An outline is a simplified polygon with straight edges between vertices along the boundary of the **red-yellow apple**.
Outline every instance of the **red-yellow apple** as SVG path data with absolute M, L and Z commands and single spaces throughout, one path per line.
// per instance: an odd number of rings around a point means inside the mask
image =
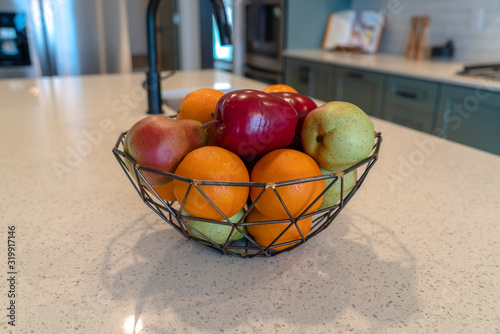
M 193 120 L 174 120 L 168 117 L 160 115 L 155 115 L 146 117 L 134 124 L 125 137 L 124 150 L 134 161 L 142 166 L 156 169 L 161 171 L 170 172 L 174 172 L 180 162 L 186 154 L 195 149 L 206 145 L 208 138 L 207 131 L 201 129 L 202 125 L 200 122 Z M 169 182 L 171 179 L 156 173 L 142 172 L 149 183 L 153 186 L 158 186 Z

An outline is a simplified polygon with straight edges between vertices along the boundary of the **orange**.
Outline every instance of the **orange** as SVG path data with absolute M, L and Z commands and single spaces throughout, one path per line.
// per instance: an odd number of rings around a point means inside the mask
M 196 120 L 204 124 L 213 120 L 212 114 L 215 113 L 217 103 L 224 93 L 218 90 L 207 88 L 201 88 L 188 93 L 181 102 L 178 112 L 177 119 L 191 119 Z M 209 138 L 208 145 L 217 145 L 216 137 L 213 125 L 208 131 Z
M 173 192 L 173 182 L 170 182 L 160 186 L 153 186 L 154 191 L 165 201 L 176 201 L 176 199 Z M 154 194 L 150 187 L 146 184 L 142 182 L 141 183 L 143 184 L 147 191 L 154 195 Z
M 292 87 L 284 84 L 275 84 L 269 86 L 264 89 L 263 88 L 263 92 L 269 93 L 274 92 L 288 92 L 297 93 L 299 92 Z
M 264 247 L 268 247 L 292 222 L 284 222 L 282 223 L 273 223 L 257 225 L 248 225 L 247 227 L 248 231 L 254 238 L 257 243 Z M 275 245 L 301 239 L 302 236 L 306 237 L 311 230 L 312 222 L 312 216 L 296 221 L 302 235 L 299 232 L 295 224 L 289 227 L 272 245 Z M 271 221 L 274 219 L 265 216 L 257 210 L 253 209 L 248 215 L 245 222 L 260 222 Z M 272 249 L 277 251 L 285 249 L 295 244 L 294 242 L 293 244 L 277 247 Z
M 169 183 L 159 186 L 153 186 L 153 188 L 156 192 L 164 201 L 168 201 L 173 202 L 171 201 L 176 201 L 173 190 L 173 182 L 169 182 Z
M 230 151 L 220 147 L 214 146 L 206 146 L 194 150 L 186 155 L 177 168 L 175 174 L 195 180 L 216 181 L 249 182 L 249 175 L 244 163 L 237 155 Z M 202 191 L 227 218 L 232 217 L 242 209 L 248 198 L 249 190 L 249 186 L 209 185 L 198 185 Z M 224 218 L 210 203 L 197 188 L 193 185 L 190 189 L 184 204 L 184 210 L 188 212 L 191 216 L 216 220 L 223 220 Z M 178 202 L 182 204 L 186 195 L 190 183 L 175 179 L 173 182 L 174 194 Z
M 321 171 L 315 160 L 306 154 L 292 149 L 277 149 L 266 154 L 256 163 L 251 173 L 251 182 L 264 182 L 270 184 L 284 181 L 288 181 L 310 177 L 321 176 Z M 292 217 L 298 217 L 321 193 L 324 189 L 325 185 L 325 180 L 320 180 L 309 182 L 302 182 L 290 185 L 282 186 L 274 187 L 288 209 Z M 251 187 L 250 194 L 252 201 L 256 200 L 260 193 L 264 190 L 263 194 L 255 204 L 256 208 L 267 217 L 279 219 L 290 218 L 272 187 L 263 188 L 261 187 Z M 314 212 L 321 204 L 322 198 L 318 199 L 306 213 Z

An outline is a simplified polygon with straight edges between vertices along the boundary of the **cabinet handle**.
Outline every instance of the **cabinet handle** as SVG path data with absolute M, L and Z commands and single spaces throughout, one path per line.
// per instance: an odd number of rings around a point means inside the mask
M 356 72 L 348 72 L 347 75 L 348 77 L 358 79 L 363 79 L 364 75 L 362 73 Z
M 417 99 L 418 97 L 417 93 L 411 92 L 400 90 L 396 90 L 394 94 L 401 97 L 412 99 Z
M 299 81 L 302 83 L 308 83 L 309 81 L 309 68 L 304 66 L 300 66 L 302 67 L 299 67 Z

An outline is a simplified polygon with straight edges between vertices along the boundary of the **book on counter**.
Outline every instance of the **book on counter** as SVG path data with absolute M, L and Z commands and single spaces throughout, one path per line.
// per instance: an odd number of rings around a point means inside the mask
M 322 44 L 322 48 L 326 50 L 342 50 L 355 51 L 369 53 L 375 53 L 378 51 L 386 21 L 386 14 L 382 11 L 365 10 L 361 11 L 349 10 L 345 10 L 331 13 L 328 20 Z

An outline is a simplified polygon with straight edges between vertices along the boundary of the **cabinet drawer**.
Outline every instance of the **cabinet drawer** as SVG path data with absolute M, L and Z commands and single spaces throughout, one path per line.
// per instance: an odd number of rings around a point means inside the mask
M 345 101 L 355 104 L 368 114 L 377 117 L 382 117 L 382 101 L 384 86 L 384 75 L 355 69 L 343 68 L 337 68 L 337 94 L 336 99 L 340 101 Z
M 290 86 L 296 89 L 300 93 L 312 97 L 326 101 L 332 100 L 335 90 L 335 83 L 332 81 L 335 74 L 335 68 L 330 65 L 285 58 L 285 83 Z
M 433 114 L 435 109 L 438 86 L 438 84 L 436 83 L 390 76 L 388 80 L 386 95 L 386 104 L 403 108 L 409 108 L 420 113 L 431 115 Z
M 438 111 L 437 123 L 437 127 L 442 130 L 444 137 L 450 140 L 496 154 L 500 155 L 500 93 L 472 88 L 444 85 L 442 89 Z
M 431 114 L 421 113 L 417 110 L 409 108 L 402 108 L 392 105 L 387 105 L 385 108 L 385 114 L 388 121 L 408 127 L 422 132 L 431 133 L 433 126 L 433 117 Z
M 307 95 L 309 94 L 310 72 L 310 64 L 305 62 L 287 58 L 285 58 L 285 78 L 284 83 L 296 89 L 299 93 Z

